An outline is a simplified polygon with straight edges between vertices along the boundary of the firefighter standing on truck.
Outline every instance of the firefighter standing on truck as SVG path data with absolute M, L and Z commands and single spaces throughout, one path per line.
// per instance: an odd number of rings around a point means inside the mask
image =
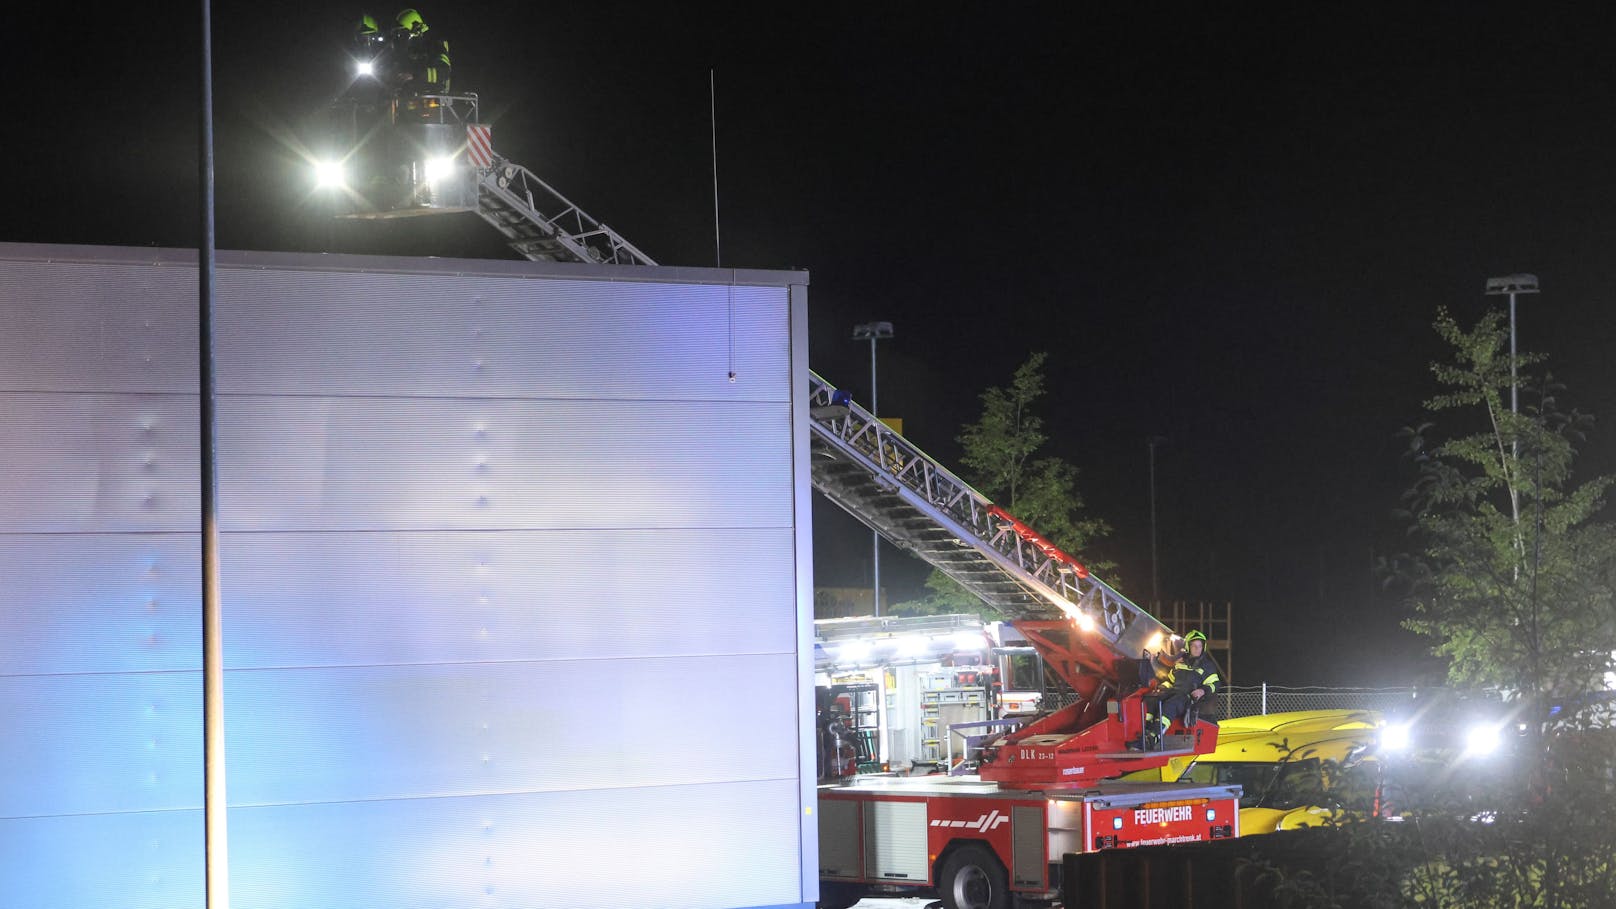
M 1161 731 L 1165 732 L 1173 719 L 1183 719 L 1193 704 L 1201 711 L 1209 711 L 1213 704 L 1216 693 L 1222 682 L 1220 669 L 1216 661 L 1206 649 L 1207 638 L 1200 630 L 1192 630 L 1185 637 L 1185 649 L 1178 657 L 1170 673 L 1165 687 L 1168 692 L 1160 699 L 1158 718 Z

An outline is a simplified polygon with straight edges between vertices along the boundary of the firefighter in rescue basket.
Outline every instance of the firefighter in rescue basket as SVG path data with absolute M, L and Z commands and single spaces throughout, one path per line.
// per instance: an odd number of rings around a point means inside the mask
M 1206 648 L 1207 636 L 1199 630 L 1192 630 L 1184 637 L 1184 650 L 1178 655 L 1160 695 L 1155 718 L 1158 735 L 1165 732 L 1174 719 L 1184 720 L 1187 726 L 1191 713 L 1203 719 L 1212 719 L 1216 695 L 1223 682 L 1220 669 L 1215 659 Z

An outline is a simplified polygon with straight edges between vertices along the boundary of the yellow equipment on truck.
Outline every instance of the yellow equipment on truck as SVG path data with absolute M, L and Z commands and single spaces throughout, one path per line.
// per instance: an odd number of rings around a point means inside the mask
M 1177 759 L 1159 770 L 1130 775 L 1127 779 L 1158 779 L 1207 784 L 1234 784 L 1243 787 L 1240 807 L 1241 835 L 1247 835 L 1322 825 L 1352 817 L 1368 817 L 1379 813 L 1381 805 L 1382 765 L 1378 747 L 1385 721 L 1375 711 L 1339 709 L 1287 712 L 1222 720 L 1217 747 L 1209 754 Z

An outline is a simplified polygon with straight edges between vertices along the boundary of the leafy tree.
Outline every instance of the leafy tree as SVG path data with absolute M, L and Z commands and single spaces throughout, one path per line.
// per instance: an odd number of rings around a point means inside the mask
M 1611 478 L 1574 481 L 1573 463 L 1587 416 L 1559 409 L 1559 389 L 1547 375 L 1522 374 L 1523 407 L 1518 415 L 1507 406 L 1511 377 L 1505 316 L 1495 310 L 1467 330 L 1443 311 L 1434 326 L 1452 350 L 1452 360 L 1432 366 L 1443 391 L 1425 404 L 1428 413 L 1458 427 L 1441 433 L 1432 421 L 1404 431 L 1419 474 L 1405 498 L 1414 551 L 1392 565 L 1414 613 L 1407 626 L 1434 639 L 1433 652 L 1448 659 L 1451 682 L 1463 688 L 1494 687 L 1514 695 L 1526 732 L 1489 759 L 1467 759 L 1461 734 L 1419 757 L 1383 755 L 1388 781 L 1423 766 L 1437 773 L 1413 773 L 1396 787 L 1391 802 L 1405 823 L 1344 823 L 1333 833 L 1342 839 L 1326 856 L 1311 861 L 1254 863 L 1282 905 L 1301 907 L 1369 907 L 1602 909 L 1616 892 L 1616 830 L 1600 808 L 1616 798 L 1616 734 L 1608 701 L 1601 705 L 1580 697 L 1603 685 L 1616 645 L 1616 531 L 1598 519 Z M 1531 355 L 1517 361 L 1530 368 L 1544 361 Z M 1563 707 L 1551 720 L 1548 703 Z
M 1430 421 L 1404 431 L 1419 474 L 1405 499 L 1416 551 L 1397 564 L 1414 614 L 1405 626 L 1435 639 L 1434 652 L 1449 661 L 1450 679 L 1457 685 L 1502 688 L 1536 708 L 1550 698 L 1572 698 L 1602 684 L 1616 648 L 1613 583 L 1616 578 L 1616 535 L 1609 524 L 1596 521 L 1612 478 L 1600 477 L 1578 484 L 1573 481 L 1573 462 L 1588 416 L 1560 410 L 1552 378 L 1521 373 L 1521 413 L 1512 413 L 1506 403 L 1511 380 L 1504 314 L 1492 310 L 1468 331 L 1442 310 L 1434 327 L 1453 350 L 1453 360 L 1432 365 L 1443 392 L 1425 403 L 1431 415 L 1455 414 L 1470 430 L 1440 437 Z M 1517 360 L 1529 367 L 1543 361 L 1535 355 Z
M 1078 468 L 1058 456 L 1038 456 L 1048 439 L 1035 406 L 1045 393 L 1044 369 L 1047 353 L 1033 353 L 1015 372 L 1009 385 L 989 388 L 980 395 L 983 410 L 978 420 L 965 426 L 957 439 L 963 447 L 963 477 L 977 489 L 1063 550 L 1076 556 L 1111 530 L 1106 521 L 1083 514 L 1084 503 L 1077 489 Z M 896 605 L 893 611 L 903 614 L 982 611 L 986 605 L 940 571 L 934 570 L 927 579 L 928 595 L 921 600 Z

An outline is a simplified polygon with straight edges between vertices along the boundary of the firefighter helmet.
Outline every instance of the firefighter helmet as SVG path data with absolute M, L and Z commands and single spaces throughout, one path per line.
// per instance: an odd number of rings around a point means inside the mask
M 1192 630 L 1185 636 L 1184 641 L 1186 646 L 1195 641 L 1200 641 L 1204 642 L 1208 640 L 1205 634 L 1198 630 Z
M 358 37 L 367 38 L 377 35 L 379 32 L 378 22 L 374 16 L 367 13 L 362 15 L 355 27 L 355 32 Z
M 414 34 L 420 34 L 426 32 L 428 28 L 419 12 L 413 8 L 407 8 L 397 13 L 396 23 L 399 28 Z

